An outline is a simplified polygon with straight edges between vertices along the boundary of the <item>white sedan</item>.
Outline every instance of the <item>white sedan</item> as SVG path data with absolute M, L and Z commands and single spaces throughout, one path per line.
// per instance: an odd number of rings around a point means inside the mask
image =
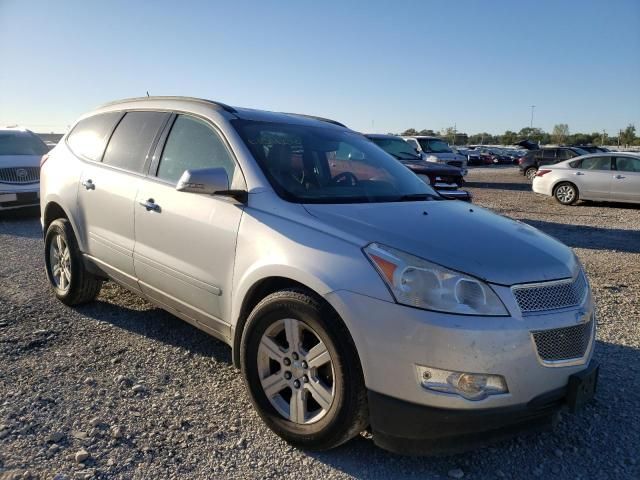
M 540 168 L 533 180 L 533 192 L 554 197 L 560 203 L 564 205 L 570 205 L 580 200 L 614 201 L 634 203 L 640 203 L 640 154 L 613 152 L 585 155 L 552 165 L 545 166 Z

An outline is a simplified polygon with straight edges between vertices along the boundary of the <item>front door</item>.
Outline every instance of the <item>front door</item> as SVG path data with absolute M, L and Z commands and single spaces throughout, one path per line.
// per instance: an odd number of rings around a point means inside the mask
M 144 173 L 150 148 L 160 129 L 168 117 L 168 114 L 155 112 L 129 112 L 119 122 L 108 143 L 101 162 L 86 163 L 81 174 L 78 196 L 79 209 L 87 247 L 87 251 L 104 270 L 116 280 L 135 290 L 139 290 L 135 277 L 133 261 L 134 233 L 134 201 Z
M 618 156 L 615 161 L 616 163 L 616 171 L 612 172 L 613 174 L 611 190 L 611 199 L 622 201 L 640 202 L 640 159 L 627 156 Z
M 584 158 L 575 172 L 576 178 L 576 184 L 579 190 L 581 198 L 596 200 L 607 200 L 610 198 L 611 180 L 611 157 L 607 156 L 597 156 Z
M 154 300 L 208 327 L 225 337 L 230 335 L 229 318 L 227 312 L 230 308 L 230 299 L 237 233 L 244 206 L 230 198 L 211 195 L 180 192 L 175 189 L 176 183 L 185 170 L 212 167 L 224 167 L 234 187 L 245 188 L 241 174 L 229 149 L 221 135 L 209 124 L 197 118 L 179 114 L 171 127 L 157 166 L 138 192 L 135 204 L 135 225 L 136 241 L 134 253 L 135 270 L 143 292 Z

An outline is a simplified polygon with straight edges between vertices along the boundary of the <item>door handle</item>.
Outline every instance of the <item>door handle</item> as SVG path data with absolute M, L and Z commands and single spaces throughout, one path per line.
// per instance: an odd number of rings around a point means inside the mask
M 87 180 L 83 181 L 82 184 L 85 188 L 87 190 L 95 190 L 95 185 L 90 178 Z
M 622 179 L 626 178 L 625 176 L 618 174 L 617 176 L 616 174 L 614 178 L 618 179 Z
M 584 175 L 584 173 L 582 172 L 575 172 L 575 175 Z
M 160 212 L 160 206 L 156 204 L 152 198 L 151 198 L 144 202 L 139 202 L 139 205 L 143 206 L 147 211 L 151 211 Z

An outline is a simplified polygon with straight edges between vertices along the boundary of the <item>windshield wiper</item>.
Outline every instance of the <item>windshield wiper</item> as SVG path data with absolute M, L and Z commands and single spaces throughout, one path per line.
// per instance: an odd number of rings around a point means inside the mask
M 397 201 L 403 202 L 404 201 L 412 201 L 431 200 L 435 200 L 437 197 L 429 193 L 413 193 L 411 194 L 406 194 L 399 197 Z

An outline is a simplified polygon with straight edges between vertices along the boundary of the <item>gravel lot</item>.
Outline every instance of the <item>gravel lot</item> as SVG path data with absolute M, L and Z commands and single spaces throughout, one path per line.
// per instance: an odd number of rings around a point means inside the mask
M 334 451 L 319 454 L 296 451 L 270 432 L 252 410 L 238 371 L 231 365 L 230 348 L 109 282 L 96 303 L 71 310 L 53 299 L 43 273 L 41 232 L 37 216 L 2 215 L 0 225 L 0 478 L 381 478 L 615 478 L 640 478 L 640 207 L 591 203 L 568 207 L 534 196 L 515 168 L 474 168 L 467 178 L 476 203 L 538 227 L 572 247 L 586 266 L 598 302 L 599 326 L 596 358 L 602 363 L 598 399 L 578 415 L 563 414 L 554 432 L 531 434 L 468 454 L 438 458 L 398 457 L 376 448 L 365 435 Z

